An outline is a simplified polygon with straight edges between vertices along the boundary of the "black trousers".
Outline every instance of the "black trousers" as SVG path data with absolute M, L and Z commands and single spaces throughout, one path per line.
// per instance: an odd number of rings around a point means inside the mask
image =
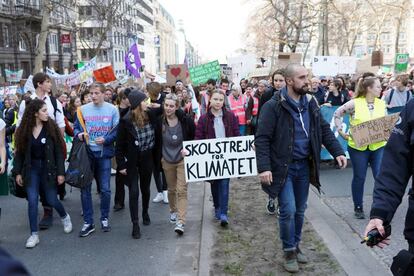
M 118 205 L 124 206 L 125 196 L 125 189 L 124 185 L 127 184 L 127 176 L 123 175 L 117 169 L 116 173 L 115 180 L 116 187 L 114 200 L 115 204 L 120 204 Z
M 137 162 L 136 166 L 132 169 L 127 169 L 127 173 L 129 178 L 129 203 L 131 219 L 132 223 L 138 223 L 139 219 L 138 214 L 138 201 L 140 189 L 141 189 L 142 201 L 142 213 L 146 213 L 148 212 L 150 197 L 150 189 L 151 177 L 153 170 L 153 159 L 152 155 L 151 150 L 147 150 L 139 153 L 137 157 Z
M 162 168 L 158 168 L 156 167 L 158 166 L 154 165 L 153 173 L 154 179 L 158 193 L 162 193 L 164 191 L 168 190 L 167 183 L 166 179 L 165 174 Z

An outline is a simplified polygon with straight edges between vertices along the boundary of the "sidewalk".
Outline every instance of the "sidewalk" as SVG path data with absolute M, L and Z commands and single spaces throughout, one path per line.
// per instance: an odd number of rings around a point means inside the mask
M 355 229 L 351 227 L 348 223 L 339 216 L 317 195 L 317 191 L 312 189 L 309 195 L 308 206 L 306 216 L 314 228 L 322 238 L 325 244 L 335 257 L 348 275 L 391 275 L 389 269 L 383 261 L 377 256 L 373 250 L 364 245 L 360 245 L 361 237 Z M 334 206 L 339 206 L 337 201 Z

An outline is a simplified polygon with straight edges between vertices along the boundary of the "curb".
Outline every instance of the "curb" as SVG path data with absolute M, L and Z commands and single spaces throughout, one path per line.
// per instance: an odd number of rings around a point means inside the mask
M 188 276 L 199 275 L 200 267 L 200 254 L 202 247 L 202 235 L 203 231 L 204 206 L 205 196 L 206 192 L 205 183 L 199 182 L 188 184 L 188 201 L 185 231 L 184 235 L 180 237 L 177 236 L 176 248 L 174 258 L 175 259 L 173 268 L 169 275 L 174 276 Z
M 211 194 L 210 185 L 204 181 L 204 190 L 203 211 L 202 220 L 201 239 L 199 257 L 199 268 L 198 275 L 204 276 L 207 275 L 212 275 L 210 270 L 211 264 L 212 266 L 211 260 L 211 256 L 212 248 L 214 244 L 214 224 L 212 223 L 213 219 L 213 214 L 211 210 L 211 204 L 209 201 L 209 197 Z
M 378 276 L 383 275 L 392 275 L 388 267 L 375 256 L 375 253 L 366 246 L 359 244 L 360 237 L 348 224 L 332 211 L 316 193 L 318 193 L 312 188 L 309 194 L 308 205 L 306 216 L 315 230 L 320 236 L 328 248 L 348 275 L 374 275 Z

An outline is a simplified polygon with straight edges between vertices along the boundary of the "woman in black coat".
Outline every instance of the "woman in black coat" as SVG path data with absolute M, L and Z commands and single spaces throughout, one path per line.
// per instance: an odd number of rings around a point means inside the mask
M 129 187 L 129 201 L 131 220 L 133 224 L 132 236 L 136 239 L 140 239 L 140 229 L 138 223 L 138 206 L 139 188 L 141 188 L 142 198 L 142 217 L 144 225 L 150 225 L 150 219 L 148 211 L 150 196 L 150 185 L 153 168 L 153 150 L 160 146 L 160 133 L 159 124 L 156 111 L 148 109 L 146 101 L 147 97 L 143 92 L 134 89 L 128 96 L 130 104 L 130 111 L 119 121 L 116 144 L 116 156 L 119 173 L 127 176 Z
M 49 118 L 46 103 L 38 99 L 33 99 L 26 105 L 26 109 L 19 127 L 16 131 L 16 150 L 14 162 L 13 173 L 16 177 L 16 181 L 17 185 L 25 187 L 27 192 L 29 218 L 31 234 L 26 243 L 26 248 L 33 248 L 39 243 L 38 230 L 38 223 L 37 219 L 39 190 L 43 189 L 48 204 L 55 208 L 61 217 L 65 233 L 71 233 L 72 227 L 70 217 L 57 197 L 56 184 L 61 185 L 65 180 L 64 176 L 65 172 L 64 162 L 63 147 L 64 142 L 59 128 L 53 120 Z

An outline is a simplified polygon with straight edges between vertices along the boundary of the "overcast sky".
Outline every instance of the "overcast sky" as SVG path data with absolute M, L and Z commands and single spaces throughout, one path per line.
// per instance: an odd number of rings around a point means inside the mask
M 251 12 L 252 7 L 257 0 L 159 0 L 162 6 L 173 16 L 176 26 L 178 26 L 178 21 L 182 18 L 187 38 L 196 49 L 198 49 L 202 57 L 208 60 L 213 60 L 218 59 L 222 63 L 226 63 L 226 56 L 234 55 L 234 51 L 245 46 L 241 38 L 245 30 L 248 16 Z

